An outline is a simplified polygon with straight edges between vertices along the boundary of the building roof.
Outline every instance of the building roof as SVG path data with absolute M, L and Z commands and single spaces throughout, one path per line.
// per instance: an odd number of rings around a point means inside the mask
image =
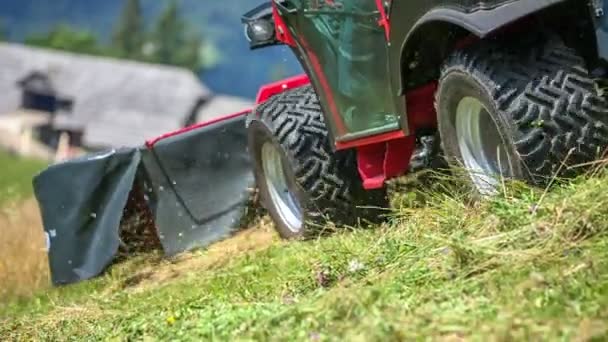
M 83 142 L 85 146 L 106 147 L 137 146 L 150 138 L 181 127 L 192 114 L 199 102 L 211 96 L 210 92 L 191 71 L 175 67 L 158 65 L 108 58 L 81 55 L 58 51 L 35 48 L 9 43 L 0 43 L 0 115 L 15 111 L 21 105 L 21 92 L 19 82 L 39 73 L 46 75 L 49 79 L 56 94 L 73 101 L 72 113 L 61 118 L 62 125 L 84 128 Z
M 250 100 L 238 97 L 226 95 L 215 95 L 206 102 L 198 111 L 196 117 L 196 122 L 205 122 L 226 115 L 239 112 L 250 109 L 254 106 L 255 102 Z

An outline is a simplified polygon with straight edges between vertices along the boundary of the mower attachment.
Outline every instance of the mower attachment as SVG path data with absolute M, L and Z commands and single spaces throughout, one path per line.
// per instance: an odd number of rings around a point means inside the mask
M 102 152 L 52 166 L 34 178 L 35 194 L 39 203 L 49 249 L 49 259 L 53 283 L 57 285 L 73 283 L 97 276 L 113 262 L 121 248 L 130 248 L 124 243 L 125 231 L 136 229 L 138 237 L 149 236 L 168 255 L 208 245 L 231 235 L 241 226 L 241 219 L 245 215 L 254 183 L 248 152 L 245 121 L 248 112 L 241 112 L 165 135 L 147 142 L 145 146 Z M 143 219 L 132 223 L 134 209 Z M 127 221 L 139 227 L 123 227 Z

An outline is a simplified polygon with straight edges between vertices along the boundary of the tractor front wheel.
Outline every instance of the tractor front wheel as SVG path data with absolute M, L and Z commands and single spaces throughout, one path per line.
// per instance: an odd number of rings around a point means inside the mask
M 353 225 L 358 223 L 359 219 L 377 222 L 381 216 L 381 209 L 389 207 L 385 190 L 364 191 L 357 169 L 355 151 L 333 151 L 317 97 L 311 86 L 304 86 L 280 94 L 259 105 L 252 113 L 248 123 L 249 149 L 253 157 L 256 182 L 260 192 L 262 202 L 272 218 L 279 234 L 286 239 L 315 237 L 327 231 L 327 223 L 331 222 L 337 225 Z

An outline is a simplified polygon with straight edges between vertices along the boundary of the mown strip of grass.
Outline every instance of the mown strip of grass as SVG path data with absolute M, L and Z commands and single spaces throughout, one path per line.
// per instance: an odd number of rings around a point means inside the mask
M 45 162 L 26 158 L 22 158 L 10 155 L 6 152 L 0 149 L 0 205 L 21 200 L 32 195 L 32 179 L 36 174 L 44 169 L 48 165 Z
M 448 181 L 433 180 L 425 192 L 405 192 L 395 198 L 395 209 L 388 224 L 373 230 L 357 230 L 314 241 L 277 244 L 263 251 L 234 258 L 222 264 L 202 269 L 156 288 L 139 291 L 124 291 L 146 259 L 139 259 L 114 268 L 108 276 L 92 282 L 54 291 L 27 303 L 8 307 L 0 324 L 0 336 L 18 339 L 107 339 L 113 337 L 142 339 L 203 340 L 355 340 L 376 341 L 436 338 L 542 340 L 608 337 L 608 175 L 601 176 L 560 186 L 548 194 L 516 184 L 505 186 L 506 192 L 495 199 L 478 204 L 467 204 L 466 196 Z

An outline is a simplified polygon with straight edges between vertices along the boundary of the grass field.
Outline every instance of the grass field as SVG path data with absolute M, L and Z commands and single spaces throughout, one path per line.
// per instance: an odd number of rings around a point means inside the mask
M 496 198 L 479 204 L 468 204 L 465 194 L 449 180 L 431 180 L 429 191 L 416 192 L 403 185 L 387 224 L 373 229 L 346 230 L 316 241 L 287 243 L 278 241 L 267 221 L 233 239 L 218 244 L 207 250 L 184 255 L 174 260 L 162 260 L 158 255 L 144 255 L 112 268 L 104 277 L 88 282 L 39 294 L 31 300 L 13 303 L 0 310 L 0 340 L 95 340 L 99 339 L 140 340 L 349 340 L 362 341 L 441 340 L 453 341 L 468 340 L 560 340 L 587 341 L 608 339 L 608 175 L 603 174 L 558 186 L 550 192 L 517 185 L 505 185 L 505 192 Z
M 39 161 L 13 157 L 0 150 L 0 291 L 0 303 L 10 297 L 31 295 L 37 290 L 48 286 L 49 282 L 48 266 L 41 220 L 36 202 L 32 197 L 32 177 L 44 168 L 46 164 Z
M 5 204 L 27 198 L 32 195 L 32 177 L 46 166 L 46 163 L 36 160 L 25 159 L 12 156 L 1 150 L 0 151 L 0 207 Z

